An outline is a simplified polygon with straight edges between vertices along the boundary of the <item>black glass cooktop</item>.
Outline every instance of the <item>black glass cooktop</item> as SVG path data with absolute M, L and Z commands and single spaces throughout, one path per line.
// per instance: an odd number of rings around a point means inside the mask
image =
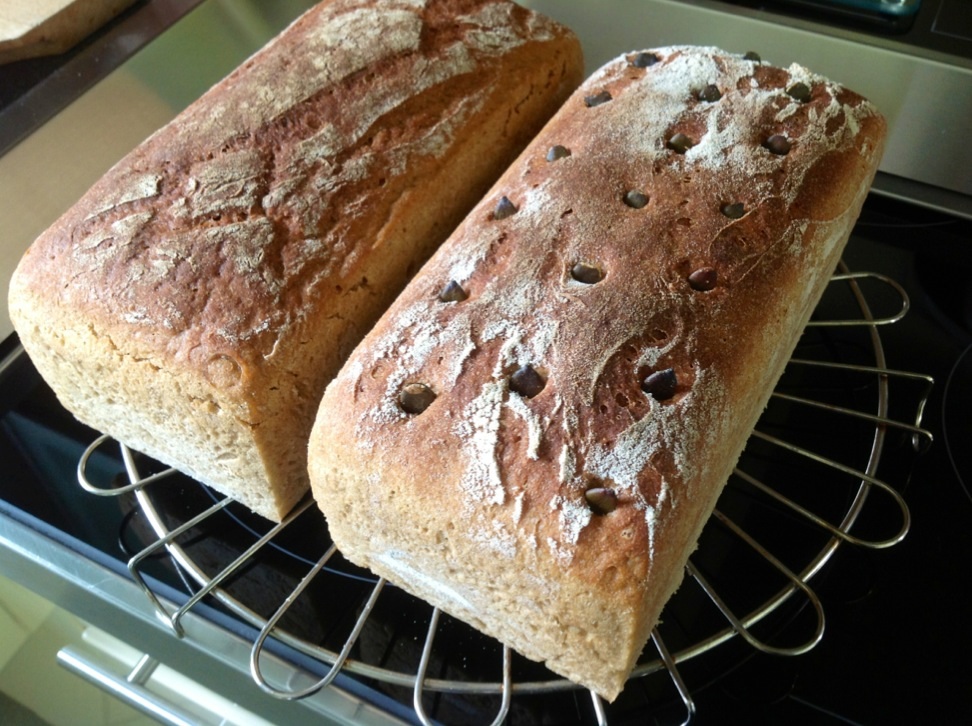
M 956 655 L 972 647 L 961 573 L 972 552 L 972 422 L 972 247 L 969 223 L 910 209 L 874 197 L 869 201 L 844 258 L 851 270 L 876 272 L 894 278 L 908 291 L 913 307 L 904 320 L 880 331 L 888 368 L 931 374 L 937 380 L 923 418 L 936 440 L 926 453 L 915 453 L 909 434 L 889 430 L 877 475 L 903 494 L 912 514 L 911 530 L 903 542 L 883 551 L 842 546 L 813 583 L 827 614 L 822 643 L 805 655 L 786 658 L 758 653 L 738 639 L 684 665 L 683 674 L 697 704 L 696 724 L 861 724 L 931 722 L 971 711 L 964 674 L 955 665 Z M 59 406 L 12 339 L 4 342 L 5 363 L 0 374 L 0 512 L 41 525 L 76 546 L 80 557 L 96 555 L 121 564 L 153 538 L 140 509 L 130 496 L 94 497 L 76 485 L 76 462 L 97 434 L 73 421 Z M 318 555 L 328 535 L 322 519 L 311 517 L 294 529 L 269 557 L 230 585 L 267 617 Z M 342 598 L 358 598 L 372 586 L 371 576 L 338 560 L 281 625 L 311 641 L 339 647 L 348 616 Z M 355 653 L 388 664 L 417 662 L 429 615 L 411 599 L 394 592 L 383 598 Z M 681 723 L 685 709 L 669 680 L 645 678 L 628 688 L 607 713 L 611 724 Z M 517 697 L 507 724 L 593 724 L 590 696 L 584 691 Z M 497 645 L 449 620 L 436 639 L 447 646 L 436 666 L 443 673 L 496 669 Z M 260 525 L 238 509 L 228 509 L 216 529 L 186 543 L 196 558 L 216 567 L 251 540 Z M 494 697 L 471 699 L 439 695 L 428 702 L 433 716 L 445 723 L 487 722 L 498 706 Z M 212 494 L 187 480 L 169 488 L 166 515 L 178 521 L 182 509 L 210 504 Z M 176 593 L 192 591 L 184 575 L 163 555 L 146 564 L 148 573 Z M 806 628 L 806 605 L 802 600 L 781 611 L 772 624 L 783 642 Z M 89 461 L 89 477 L 103 484 L 124 473 L 119 459 L 108 445 Z M 892 418 L 913 417 L 916 391 L 891 389 Z M 407 711 L 411 689 L 359 679 Z M 539 667 L 517 662 L 516 677 L 542 677 Z M 719 505 L 744 518 L 743 501 L 725 500 Z M 824 337 L 807 341 L 812 346 L 831 344 Z

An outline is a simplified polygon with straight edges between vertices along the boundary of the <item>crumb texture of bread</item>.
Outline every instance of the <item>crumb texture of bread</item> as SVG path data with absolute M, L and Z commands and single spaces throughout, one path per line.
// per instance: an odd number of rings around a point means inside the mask
M 842 253 L 881 157 L 886 124 L 867 100 L 797 65 L 782 69 L 710 48 L 672 47 L 623 55 L 594 73 L 575 93 L 397 299 L 327 388 L 310 441 L 311 487 L 343 554 L 570 679 L 613 700 L 621 690 L 675 588 L 705 523 Z
M 11 318 L 29 355 L 66 408 L 85 423 L 234 497 L 265 517 L 279 521 L 308 490 L 306 444 L 321 394 L 345 358 L 409 279 L 582 80 L 583 61 L 577 37 L 555 22 L 504 0 L 327 0 L 307 13 L 119 163 L 29 248 L 14 275 L 9 293 Z

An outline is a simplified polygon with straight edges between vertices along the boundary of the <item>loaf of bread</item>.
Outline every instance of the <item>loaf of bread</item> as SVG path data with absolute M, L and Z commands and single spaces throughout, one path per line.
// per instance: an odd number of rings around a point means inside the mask
M 625 55 L 604 66 L 583 84 L 407 287 L 328 386 L 312 432 L 309 455 L 312 489 L 338 547 L 350 559 L 610 700 L 620 692 L 666 602 L 682 580 L 686 560 L 839 259 L 874 175 L 883 148 L 885 121 L 867 100 L 796 65 L 787 69 L 707 48 L 671 47 Z
M 505 0 L 334 0 L 318 5 L 119 163 L 32 245 L 16 270 L 9 293 L 10 316 L 32 361 L 66 407 L 85 423 L 236 498 L 264 517 L 279 520 L 308 490 L 306 444 L 323 389 L 357 341 L 584 77 L 579 41 L 568 29 Z

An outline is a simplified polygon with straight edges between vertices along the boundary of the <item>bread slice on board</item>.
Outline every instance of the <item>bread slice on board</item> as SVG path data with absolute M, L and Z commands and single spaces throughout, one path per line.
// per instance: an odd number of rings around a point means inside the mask
M 324 388 L 352 348 L 413 274 L 583 78 L 579 41 L 564 27 L 504 0 L 332 0 L 316 6 L 169 124 L 124 158 L 30 247 L 13 276 L 9 294 L 10 315 L 28 354 L 66 408 L 87 424 L 240 500 L 265 518 L 280 519 L 307 491 L 306 442 Z
M 0 64 L 35 57 L 65 53 L 133 4 L 135 0 L 4 0 L 0 5 Z
M 610 700 L 619 694 L 665 604 L 682 579 L 686 560 L 841 255 L 880 159 L 886 124 L 873 106 L 861 97 L 799 66 L 779 68 L 709 48 L 671 47 L 619 56 L 584 83 L 408 286 L 327 388 L 309 443 L 312 490 L 343 555 Z

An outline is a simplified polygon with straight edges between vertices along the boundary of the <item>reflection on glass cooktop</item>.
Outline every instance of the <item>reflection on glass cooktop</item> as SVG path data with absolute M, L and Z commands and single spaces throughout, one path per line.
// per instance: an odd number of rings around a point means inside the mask
M 921 5 L 921 0 L 783 0 L 785 1 L 798 2 L 823 9 L 833 8 L 837 9 L 848 8 L 854 8 L 882 15 L 893 16 L 904 16 L 916 13 Z
M 849 30 L 862 33 L 864 38 L 889 41 L 906 52 L 909 48 L 935 51 L 967 59 L 972 58 L 972 17 L 967 0 L 722 0 L 728 4 L 766 12 L 780 19 L 795 19 L 841 30 Z

